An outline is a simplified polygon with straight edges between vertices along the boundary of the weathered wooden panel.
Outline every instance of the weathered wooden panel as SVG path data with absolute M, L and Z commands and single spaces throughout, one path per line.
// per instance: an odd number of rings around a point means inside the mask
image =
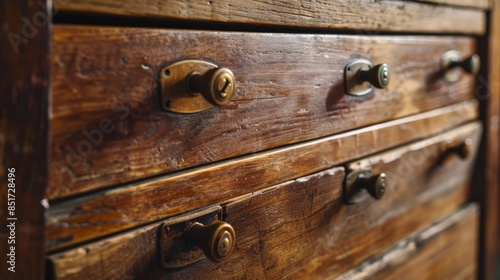
M 482 218 L 482 230 L 480 264 L 480 279 L 492 280 L 496 280 L 500 279 L 500 243 L 499 239 L 500 233 L 500 155 L 500 54 L 500 0 L 494 0 L 494 8 L 491 14 L 490 21 L 489 37 L 483 40 L 484 46 L 484 52 L 489 58 L 481 74 L 481 97 L 482 102 L 481 107 L 484 112 L 485 134 L 484 156 L 481 161 L 478 170 L 479 178 L 484 178 L 484 187 L 482 190 L 480 199 L 482 208 L 481 210 Z
M 440 55 L 451 49 L 460 50 L 465 57 L 475 51 L 475 39 L 466 37 L 374 37 L 181 31 L 131 28 L 107 28 L 83 26 L 55 26 L 54 31 L 52 128 L 51 165 L 51 179 L 47 194 L 48 198 L 59 198 L 152 176 L 329 135 L 343 131 L 410 115 L 468 99 L 473 96 L 475 79 L 466 75 L 457 83 L 445 83 L 437 77 Z M 160 68 L 174 61 L 193 58 L 209 60 L 221 66 L 230 68 L 236 74 L 238 89 L 230 105 L 191 115 L 185 115 L 161 112 L 158 105 L 159 99 L 157 77 Z M 343 80 L 343 67 L 348 60 L 360 56 L 370 58 L 375 63 L 387 63 L 392 70 L 392 82 L 387 90 L 378 90 L 364 98 L 345 95 Z
M 389 127 L 383 125 L 285 148 L 215 165 L 168 177 L 144 182 L 107 191 L 102 191 L 92 195 L 52 205 L 48 213 L 48 249 L 52 250 L 119 231 L 134 227 L 209 205 L 218 203 L 292 179 L 326 169 L 372 152 L 382 145 L 387 148 L 385 140 L 394 145 L 402 137 L 411 137 L 420 130 L 410 122 L 396 124 L 392 123 Z M 449 135 L 457 137 L 463 134 L 468 135 L 479 130 L 477 124 L 473 123 Z M 440 123 L 433 123 L 433 117 L 420 126 L 423 131 L 436 125 L 437 130 L 444 128 Z M 435 137 L 426 141 L 446 141 Z
M 42 0 L 30 0 L 8 1 L 0 1 L 2 37 L 0 51 L 0 200 L 0 218 L 1 222 L 0 235 L 0 278 L 6 280 L 43 279 L 44 267 L 45 209 L 42 203 L 49 178 L 48 169 L 49 122 L 50 54 L 50 41 L 51 19 L 50 1 Z
M 381 279 L 385 280 L 396 279 L 477 279 L 477 266 L 478 240 L 479 228 L 478 205 L 472 204 L 435 223 L 428 228 L 416 234 L 409 236 L 382 254 L 376 256 L 341 276 L 337 280 L 374 279 Z
M 185 20 L 196 21 L 202 26 L 203 22 L 209 22 L 231 24 L 257 24 L 267 26 L 278 26 L 354 30 L 364 34 L 383 31 L 442 33 L 482 34 L 485 30 L 485 14 L 479 10 L 441 6 L 407 1 L 342 0 L 332 1 L 305 1 L 299 0 L 277 1 L 268 0 L 248 1 L 243 0 L 227 1 L 194 1 L 176 0 L 162 1 L 110 0 L 106 1 L 92 0 L 57 0 L 54 5 L 55 9 L 66 12 L 91 13 L 136 17 L 159 18 L 173 20 Z M 473 2 L 474 6 L 483 8 L 483 3 L 488 0 L 473 1 L 469 0 L 467 5 Z M 462 0 L 453 2 L 466 2 Z
M 418 0 L 416 1 L 434 3 L 438 4 L 443 5 L 457 6 L 474 8 L 487 9 L 491 9 L 492 5 L 492 1 L 488 0 Z
M 376 170 L 390 171 L 386 197 L 379 201 L 368 200 L 356 205 L 346 205 L 342 198 L 342 184 L 345 175 L 343 168 L 335 168 L 268 188 L 233 200 L 225 205 L 225 220 L 233 226 L 237 234 L 236 245 L 232 256 L 225 263 L 215 264 L 205 260 L 191 266 L 175 271 L 169 271 L 161 268 L 157 248 L 157 238 L 159 223 L 61 253 L 50 256 L 57 279 L 86 279 L 100 277 L 109 278 L 117 273 L 124 276 L 152 279 L 184 279 L 188 274 L 190 278 L 219 279 L 224 278 L 247 279 L 265 278 L 278 279 L 289 277 L 297 279 L 334 277 L 346 272 L 353 266 L 385 249 L 414 231 L 425 228 L 436 220 L 454 211 L 468 199 L 472 157 L 466 161 L 454 160 L 444 165 L 436 165 L 440 154 L 440 145 L 451 138 L 458 139 L 472 136 L 474 143 L 478 143 L 481 131 L 479 125 L 475 123 L 431 139 L 393 150 L 368 159 Z M 398 166 L 412 166 L 412 172 L 402 171 Z M 414 160 L 418 156 L 424 159 L 416 165 Z M 425 176 L 426 180 L 418 179 Z

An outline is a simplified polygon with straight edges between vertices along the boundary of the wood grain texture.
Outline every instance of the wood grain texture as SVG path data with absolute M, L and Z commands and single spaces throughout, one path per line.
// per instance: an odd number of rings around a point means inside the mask
M 403 239 L 395 246 L 383 253 L 371 259 L 338 278 L 339 280 L 372 279 L 390 280 L 397 279 L 477 279 L 477 262 L 479 231 L 479 205 L 472 204 L 437 222 L 423 231 Z
M 500 244 L 499 240 L 500 228 L 500 162 L 500 148 L 499 144 L 500 138 L 500 131 L 499 127 L 500 117 L 500 63 L 499 65 L 500 57 L 500 1 L 496 0 L 494 3 L 494 8 L 491 14 L 489 40 L 484 40 L 486 49 L 486 41 L 488 49 L 487 53 L 489 57 L 486 66 L 482 72 L 480 77 L 489 77 L 481 80 L 481 88 L 483 115 L 485 126 L 485 144 L 484 169 L 482 174 L 485 178 L 485 186 L 480 199 L 482 208 L 482 233 L 483 233 L 481 245 L 481 271 L 480 278 L 489 280 L 498 279 L 500 276 L 500 268 L 497 267 L 497 262 L 500 257 Z
M 494 63 L 500 61 L 500 27 L 500 0 L 494 0 L 494 10 L 491 15 L 491 24 L 489 54 L 491 65 L 490 63 L 489 75 L 492 87 L 492 97 L 489 103 L 490 107 L 490 120 L 489 124 L 491 133 L 488 136 L 488 145 L 491 152 L 488 173 L 489 183 L 488 188 L 492 191 L 488 210 L 488 219 L 494 223 L 496 217 L 496 228 L 490 227 L 488 237 L 489 243 L 486 247 L 490 246 L 495 243 L 497 244 L 497 250 L 490 255 L 493 260 L 492 262 L 494 265 L 496 258 L 496 269 L 493 269 L 493 277 L 500 278 L 500 240 L 494 237 L 500 234 L 500 154 L 500 131 L 499 127 L 500 117 L 500 63 Z M 496 203 L 494 197 L 496 196 L 497 198 Z M 487 267 L 490 268 L 494 266 L 490 265 Z M 497 213 L 495 218 L 495 209 Z
M 257 24 L 261 25 L 352 30 L 357 31 L 363 34 L 384 31 L 439 33 L 451 33 L 482 34 L 485 30 L 485 15 L 482 11 L 405 1 L 377 1 L 351 0 L 331 1 L 304 1 L 300 0 L 278 1 L 267 0 L 249 1 L 239 0 L 229 1 L 189 1 L 181 0 L 155 1 L 111 0 L 104 2 L 97 0 L 60 0 L 59 10 L 67 12 L 86 13 L 93 13 L 134 17 L 144 17 L 161 19 L 197 21 L 201 27 L 203 22 L 209 22 L 233 24 Z
M 491 9 L 492 5 L 492 1 L 488 0 L 418 0 L 416 1 L 423 2 L 434 3 L 436 4 L 454 6 L 466 7 L 484 9 L 488 10 Z
M 54 100 L 52 110 L 51 183 L 47 191 L 48 198 L 59 198 L 152 176 L 329 135 L 355 128 L 403 117 L 468 99 L 474 95 L 474 77 L 465 76 L 455 84 L 445 83 L 437 77 L 440 55 L 451 49 L 459 50 L 466 56 L 475 52 L 475 39 L 470 37 L 375 37 L 182 31 L 128 28 L 107 28 L 83 26 L 56 26 L 54 30 L 53 83 Z M 191 115 L 161 112 L 157 103 L 159 98 L 157 76 L 161 68 L 175 61 L 194 58 L 210 60 L 220 66 L 230 68 L 236 76 L 238 88 L 230 105 Z M 390 88 L 363 97 L 346 96 L 343 83 L 343 67 L 348 60 L 362 56 L 370 59 L 375 63 L 387 63 L 392 70 Z
M 452 212 L 468 199 L 469 191 L 468 187 L 473 157 L 466 161 L 455 160 L 443 166 L 435 166 L 440 153 L 439 147 L 445 139 L 471 137 L 477 142 L 481 133 L 480 127 L 476 122 L 437 137 L 386 152 L 362 161 L 371 163 L 376 170 L 393 171 L 388 177 L 387 194 L 380 202 L 370 199 L 356 205 L 346 205 L 342 198 L 343 168 L 335 168 L 291 181 L 234 199 L 225 204 L 225 221 L 233 226 L 237 235 L 234 253 L 226 262 L 215 264 L 205 260 L 194 265 L 175 271 L 162 270 L 159 264 L 156 246 L 159 223 L 71 250 L 50 256 L 57 279 L 86 279 L 100 277 L 109 278 L 114 269 L 126 275 L 148 279 L 184 279 L 188 274 L 190 278 L 213 279 L 231 278 L 236 279 L 281 279 L 285 278 L 304 279 L 322 279 L 339 275 L 355 265 L 385 249 L 414 231 L 425 228 L 435 220 Z M 413 165 L 417 157 L 423 160 L 409 172 L 398 167 Z
M 0 111 L 0 216 L 1 223 L 0 236 L 0 271 L 1 279 L 42 279 L 44 275 L 44 264 L 45 224 L 44 209 L 41 203 L 44 195 L 48 179 L 49 103 L 50 57 L 49 53 L 50 23 L 33 25 L 51 17 L 46 0 L 34 1 L 28 0 L 12 1 L 4 0 L 0 2 L 2 34 L 2 46 L 0 50 L 0 92 L 1 96 Z M 9 171 L 10 167 L 15 169 L 14 188 L 9 188 Z M 14 264 L 8 264 L 12 259 L 9 255 L 15 254 Z M 6 220 L 14 217 L 18 220 Z M 15 272 L 8 271 L 13 267 Z M 15 227 L 9 228 L 13 223 Z
M 323 170 L 372 153 L 431 136 L 477 118 L 478 114 L 475 101 L 467 101 L 452 106 L 334 136 L 257 154 L 231 161 L 227 161 L 172 175 L 153 179 L 109 190 L 104 190 L 88 196 L 52 204 L 48 214 L 48 249 L 52 250 L 148 223 L 229 199 L 302 176 Z

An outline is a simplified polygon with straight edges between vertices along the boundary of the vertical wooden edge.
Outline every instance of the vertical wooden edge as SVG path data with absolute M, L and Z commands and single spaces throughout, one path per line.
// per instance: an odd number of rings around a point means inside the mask
M 490 47 L 489 59 L 490 63 L 489 73 L 492 86 L 492 99 L 489 104 L 490 108 L 490 117 L 488 123 L 490 130 L 488 137 L 489 159 L 490 168 L 488 168 L 488 183 L 492 183 L 488 187 L 489 192 L 486 196 L 489 200 L 486 205 L 488 208 L 487 219 L 493 223 L 487 230 L 488 239 L 491 244 L 485 244 L 493 247 L 497 246 L 490 264 L 495 268 L 491 269 L 495 271 L 491 279 L 500 279 L 500 268 L 497 266 L 500 259 L 500 244 L 499 240 L 500 228 L 500 175 L 500 148 L 499 144 L 500 138 L 499 122 L 500 114 L 500 0 L 491 0 L 495 2 L 492 5 L 493 9 L 491 14 Z
M 0 20 L 2 24 L 2 49 L 0 59 L 0 76 L 1 92 L 0 111 L 1 115 L 0 150 L 1 158 L 0 167 L 0 279 L 44 279 L 45 209 L 43 205 L 44 192 L 48 182 L 49 106 L 50 58 L 51 2 L 47 0 L 22 0 L 16 1 L 2 0 L 1 4 L 2 16 Z M 9 192 L 15 196 L 9 205 L 8 195 L 9 189 L 8 180 L 9 168 L 15 168 L 15 193 Z M 8 206 L 15 207 L 8 210 Z M 16 262 L 7 263 L 12 260 Z
M 500 133 L 499 128 L 500 106 L 500 0 L 493 0 L 492 8 L 489 14 L 488 23 L 488 30 L 486 37 L 482 37 L 479 41 L 480 56 L 488 59 L 482 59 L 483 65 L 482 70 L 477 79 L 476 95 L 480 101 L 481 111 L 481 116 L 485 124 L 482 153 L 483 155 L 478 164 L 476 171 L 479 180 L 474 182 L 480 182 L 483 187 L 480 195 L 478 198 L 481 203 L 481 215 L 479 265 L 479 279 L 499 279 L 500 275 L 496 268 L 500 250 L 498 239 L 498 230 L 500 223 L 500 209 L 498 206 L 500 202 L 499 181 L 500 164 L 499 163 L 499 147 Z

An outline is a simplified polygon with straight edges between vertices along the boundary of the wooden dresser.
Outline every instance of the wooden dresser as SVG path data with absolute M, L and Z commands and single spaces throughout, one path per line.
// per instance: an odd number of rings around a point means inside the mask
M 500 24 L 500 1 L 478 0 L 378 1 L 368 0 L 306 1 L 230 0 L 197 1 L 69 0 L 2 0 L 1 115 L 0 221 L 1 279 L 490 279 L 496 279 L 495 265 L 498 259 L 499 192 Z

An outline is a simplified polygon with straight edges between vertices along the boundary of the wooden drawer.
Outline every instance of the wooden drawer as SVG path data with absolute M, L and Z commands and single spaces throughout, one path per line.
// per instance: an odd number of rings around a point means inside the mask
M 459 50 L 464 57 L 476 53 L 475 37 L 427 37 L 307 35 L 188 31 L 153 29 L 55 25 L 53 37 L 53 59 L 50 184 L 46 196 L 51 199 L 60 198 L 170 172 L 321 137 L 426 111 L 472 98 L 474 93 L 475 78 L 466 74 L 456 83 L 443 82 L 438 76 L 440 55 L 449 50 Z M 162 112 L 158 104 L 159 95 L 158 74 L 161 68 L 173 62 L 186 59 L 205 59 L 232 70 L 237 79 L 237 90 L 231 104 L 191 115 Z M 343 80 L 344 65 L 355 57 L 365 57 L 376 63 L 387 63 L 392 70 L 390 87 L 362 97 L 346 95 Z
M 472 204 L 435 223 L 427 229 L 407 237 L 384 253 L 373 258 L 338 278 L 343 280 L 354 279 L 381 279 L 385 280 L 392 279 L 476 279 L 478 266 L 477 259 L 479 240 L 479 212 L 478 205 Z
M 124 276 L 138 276 L 149 279 L 181 279 L 189 275 L 193 278 L 228 278 L 334 277 L 346 272 L 353 266 L 375 255 L 416 230 L 425 228 L 436 220 L 449 214 L 468 200 L 470 190 L 468 186 L 476 149 L 472 149 L 470 156 L 464 160 L 452 157 L 442 163 L 443 145 L 451 141 L 460 142 L 469 137 L 475 145 L 480 142 L 481 124 L 474 122 L 429 139 L 396 149 L 359 161 L 360 165 L 370 163 L 374 172 L 382 170 L 388 174 L 387 195 L 379 201 L 369 199 L 354 205 L 347 205 L 343 199 L 343 183 L 346 174 L 343 167 L 334 168 L 246 195 L 223 204 L 225 221 L 233 225 L 237 235 L 236 246 L 232 256 L 224 263 L 215 264 L 205 260 L 176 271 L 161 269 L 158 248 L 159 223 L 64 252 L 52 255 L 50 259 L 57 279 L 87 279 L 91 277 L 113 277 L 117 272 Z M 399 169 L 402 165 L 411 169 Z
M 288 28 L 292 27 L 352 30 L 361 34 L 372 35 L 377 32 L 383 31 L 441 33 L 457 33 L 480 34 L 485 31 L 485 13 L 477 8 L 485 9 L 490 6 L 489 0 L 430 0 L 418 2 L 414 1 L 379 1 L 347 0 L 306 2 L 299 0 L 289 0 L 285 2 L 279 2 L 270 0 L 252 1 L 238 0 L 230 2 L 224 1 L 193 1 L 173 0 L 147 3 L 130 0 L 123 1 L 117 0 L 100 1 L 90 0 L 60 0 L 55 2 L 56 9 L 72 13 L 95 13 L 109 15 L 127 16 L 136 19 L 137 17 L 176 20 L 176 25 L 181 25 L 184 20 L 202 22 L 205 26 L 209 23 L 225 24 L 231 28 L 241 28 L 240 25 L 247 24 L 257 25 L 261 28 L 280 26 Z M 474 7 L 474 9 L 467 9 L 441 5 Z M 434 2 L 442 5 L 422 3 L 420 2 Z
M 343 164 L 348 161 L 429 137 L 478 118 L 477 102 L 471 100 L 412 116 L 296 145 L 277 149 L 234 160 L 227 161 L 191 170 L 102 191 L 85 196 L 58 202 L 52 202 L 47 217 L 48 240 L 47 247 L 50 251 L 113 233 L 117 231 L 128 229 L 174 216 L 206 206 L 219 203 L 290 180 Z

